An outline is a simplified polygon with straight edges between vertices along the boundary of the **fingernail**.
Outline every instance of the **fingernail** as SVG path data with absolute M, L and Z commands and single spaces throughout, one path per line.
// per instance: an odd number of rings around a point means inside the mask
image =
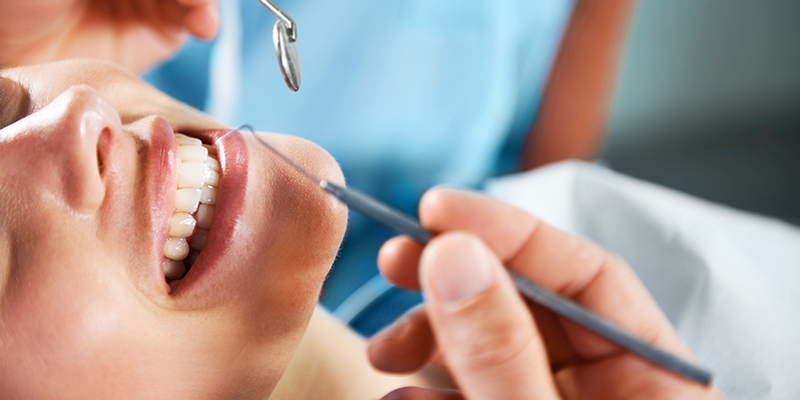
M 491 262 L 484 245 L 475 238 L 463 234 L 455 233 L 441 243 L 431 268 L 431 285 L 438 298 L 447 303 L 457 303 L 471 298 L 488 289 L 494 282 L 494 277 L 491 266 Z

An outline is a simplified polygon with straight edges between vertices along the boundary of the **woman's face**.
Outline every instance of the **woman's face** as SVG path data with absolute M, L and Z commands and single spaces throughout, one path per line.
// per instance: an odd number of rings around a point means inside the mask
M 251 137 L 241 133 L 214 141 L 226 133 L 203 116 L 171 100 L 123 72 L 97 62 L 71 61 L 2 71 L 0 83 L 0 284 L 0 393 L 9 398 L 234 398 L 262 397 L 274 387 L 295 350 L 316 303 L 321 284 L 336 253 L 346 224 L 346 210 L 269 154 Z M 161 266 L 175 200 L 180 162 L 173 129 L 215 144 L 221 167 L 216 209 L 205 247 L 185 277 L 168 284 Z M 337 164 L 323 150 L 301 139 L 270 134 L 268 140 L 314 173 L 332 180 L 342 180 Z

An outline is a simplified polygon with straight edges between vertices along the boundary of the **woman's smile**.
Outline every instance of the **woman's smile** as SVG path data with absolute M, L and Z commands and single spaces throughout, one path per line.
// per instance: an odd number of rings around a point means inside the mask
M 248 152 L 242 137 L 227 130 L 218 130 L 192 135 L 176 134 L 176 141 L 179 147 L 178 155 L 180 162 L 175 179 L 176 184 L 175 203 L 164 248 L 165 263 L 171 263 L 169 253 L 174 242 L 181 242 L 173 233 L 177 224 L 192 218 L 197 224 L 185 241 L 186 254 L 183 266 L 187 271 L 183 278 L 166 278 L 170 281 L 171 293 L 178 296 L 200 280 L 213 279 L 214 269 L 224 262 L 223 257 L 234 238 L 244 203 L 248 169 Z M 209 278 L 203 276 L 211 274 Z
M 165 278 L 172 288 L 178 285 L 186 272 L 191 269 L 200 256 L 206 260 L 214 258 L 213 251 L 203 251 L 207 242 L 213 250 L 214 237 L 208 241 L 218 204 L 217 201 L 220 184 L 221 165 L 217 151 L 213 145 L 205 144 L 199 139 L 176 132 L 175 137 L 178 147 L 177 185 L 174 195 L 174 204 L 163 251 L 164 259 L 162 263 Z M 232 206 L 242 203 L 231 196 Z M 225 224 L 221 222 L 219 230 L 226 230 Z M 203 270 L 201 262 L 197 270 Z
M 179 170 L 178 186 L 175 195 L 175 204 L 164 249 L 164 273 L 168 282 L 178 280 L 194 264 L 206 241 L 215 210 L 220 168 L 215 149 L 209 145 L 203 145 L 200 140 L 176 133 L 181 163 Z
M 0 392 L 11 397 L 46 398 L 230 398 L 241 394 L 244 388 L 260 397 L 270 393 L 280 379 L 303 336 L 345 230 L 347 210 L 286 167 L 247 134 L 224 136 L 230 130 L 171 100 L 125 72 L 100 62 L 79 60 L 0 71 L 1 85 L 22 90 L 0 103 L 0 327 Z M 343 181 L 338 165 L 323 149 L 299 138 L 274 134 L 266 140 L 316 174 L 335 181 Z M 164 272 L 165 259 L 186 263 L 187 273 Z

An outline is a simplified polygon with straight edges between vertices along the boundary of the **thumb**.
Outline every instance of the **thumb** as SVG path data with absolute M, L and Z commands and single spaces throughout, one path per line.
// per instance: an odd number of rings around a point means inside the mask
M 530 313 L 498 258 L 477 237 L 466 233 L 452 232 L 435 237 L 426 247 L 420 261 L 420 278 L 422 289 L 426 297 L 426 307 L 435 336 L 451 374 L 466 397 L 470 399 L 554 399 L 558 397 L 544 346 Z

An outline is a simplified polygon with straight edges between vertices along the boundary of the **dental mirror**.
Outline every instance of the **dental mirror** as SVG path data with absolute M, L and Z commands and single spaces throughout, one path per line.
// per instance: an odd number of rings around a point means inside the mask
M 282 74 L 287 85 L 291 90 L 296 91 L 299 89 L 301 82 L 301 66 L 296 44 L 297 36 L 297 29 L 296 25 L 289 15 L 284 12 L 269 0 L 257 0 L 279 19 L 275 24 L 273 28 L 273 41 L 279 66 Z
M 296 40 L 292 40 L 288 33 L 288 29 L 284 23 L 280 20 L 275 23 L 273 30 L 273 40 L 278 61 L 282 74 L 287 85 L 295 92 L 299 89 L 301 82 L 301 66 L 296 44 Z

